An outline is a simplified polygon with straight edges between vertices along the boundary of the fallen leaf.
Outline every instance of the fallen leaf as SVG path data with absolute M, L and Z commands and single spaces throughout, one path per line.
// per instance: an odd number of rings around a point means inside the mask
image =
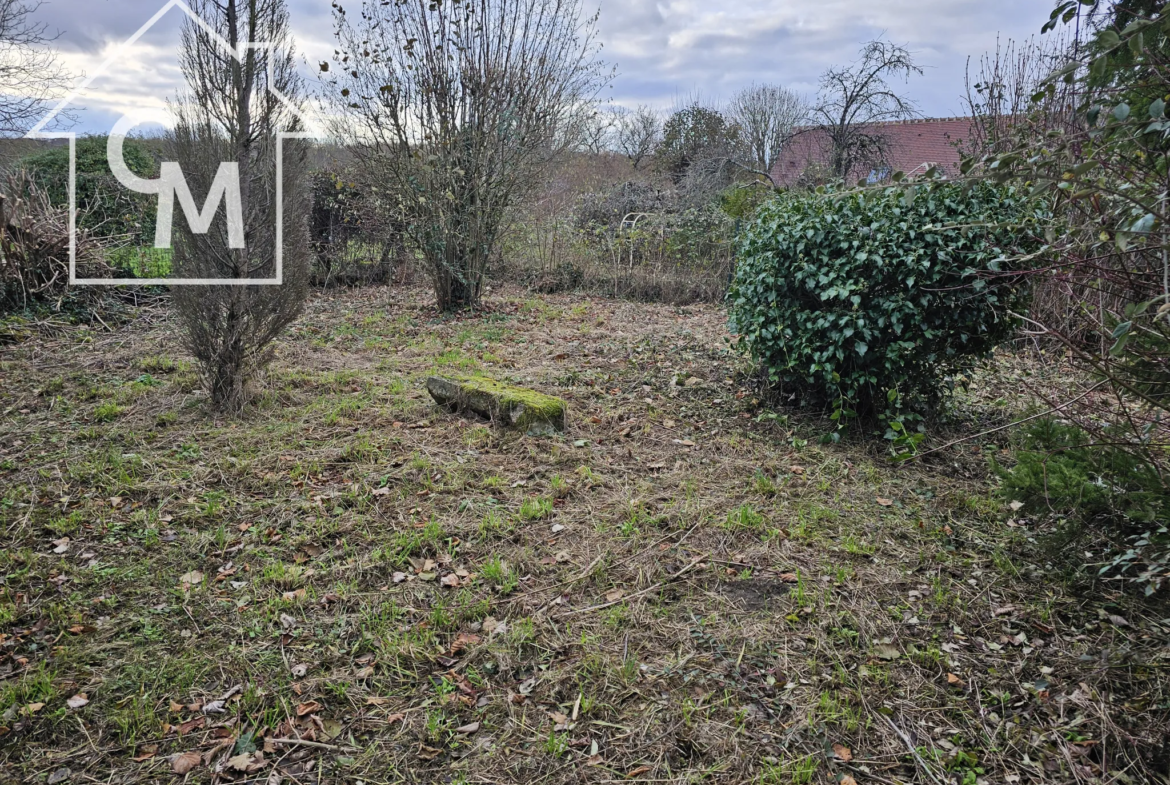
M 227 763 L 227 767 L 241 772 L 245 772 L 252 761 L 252 753 L 242 753 L 230 758 Z
M 840 780 L 838 781 L 839 785 L 858 785 L 855 779 L 851 775 L 846 773 L 842 776 Z
M 877 504 L 888 507 L 893 505 L 893 501 L 890 499 L 881 497 L 877 497 L 876 500 Z
M 303 678 L 307 673 L 308 665 L 304 664 L 295 664 L 290 668 L 291 675 L 295 678 Z
M 392 583 L 400 583 L 406 581 L 408 576 L 405 572 L 397 571 L 392 573 Z
M 467 646 L 477 644 L 481 642 L 481 636 L 471 633 L 460 633 L 452 643 L 450 651 L 453 654 L 458 652 Z
M 442 754 L 442 750 L 424 745 L 420 745 L 418 753 L 419 758 L 427 761 L 432 760 Z
M 477 721 L 459 727 L 455 729 L 455 732 L 461 734 L 468 735 L 476 733 L 480 728 L 480 723 Z
M 844 745 L 837 743 L 831 745 L 835 756 L 840 760 L 844 762 L 850 762 L 853 758 L 853 756 L 850 748 Z
M 792 573 L 782 573 L 778 576 L 780 580 L 785 583 L 799 583 L 799 577 L 796 573 Z
M 298 717 L 300 717 L 320 711 L 323 707 L 318 701 L 309 701 L 299 704 L 296 708 L 296 713 Z
M 141 762 L 154 757 L 158 750 L 158 744 L 150 744 L 148 745 L 144 745 L 138 748 L 137 753 L 133 758 L 134 761 Z
M 173 772 L 183 776 L 202 763 L 202 756 L 196 752 L 185 752 L 171 758 L 171 767 Z
M 45 705 L 43 702 L 36 702 L 25 705 L 22 710 L 23 715 L 30 716 L 40 711 Z
M 1013 500 L 1008 506 L 1014 512 L 1018 511 L 1024 507 L 1024 503 L 1017 501 Z
M 458 587 L 460 584 L 460 580 L 458 576 L 453 573 L 449 573 L 439 580 L 442 586 L 449 587 Z
M 1111 623 L 1117 626 L 1124 627 L 1130 626 L 1129 622 L 1123 617 L 1118 615 L 1109 615 L 1108 618 Z
M 605 596 L 608 602 L 614 602 L 620 599 L 624 596 L 624 591 L 620 588 L 615 588 L 607 592 Z
M 960 677 L 953 673 L 947 673 L 946 677 L 948 685 L 959 687 L 964 686 L 964 683 Z
M 195 570 L 184 574 L 179 579 L 179 583 L 185 587 L 187 587 L 201 583 L 204 579 L 204 575 L 201 571 Z
M 173 713 L 178 713 L 183 711 L 184 707 L 183 705 L 179 703 L 172 700 L 169 704 L 169 710 Z
M 179 735 L 184 735 L 205 726 L 207 718 L 200 716 L 191 719 L 177 726 L 176 729 Z
M 642 765 L 632 770 L 624 776 L 629 779 L 642 775 L 650 771 L 651 767 L 647 765 Z
M 801 475 L 806 472 L 803 466 L 794 465 L 789 467 L 789 470 L 792 474 Z
M 67 700 L 67 706 L 71 709 L 77 709 L 83 707 L 89 703 L 89 699 L 85 693 L 78 693 Z
M 46 780 L 47 785 L 57 785 L 70 779 L 72 774 L 71 770 L 66 767 L 62 767 L 51 773 Z
M 887 643 L 880 643 L 874 646 L 874 654 L 879 657 L 884 659 L 891 660 L 896 659 L 902 655 L 899 649 L 892 645 Z

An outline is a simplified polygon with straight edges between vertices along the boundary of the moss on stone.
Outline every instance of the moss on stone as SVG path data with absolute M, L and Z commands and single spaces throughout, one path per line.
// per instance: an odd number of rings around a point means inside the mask
M 481 376 L 450 378 L 432 377 L 427 379 L 427 387 L 433 398 L 442 405 L 469 409 L 492 420 L 514 427 L 521 428 L 531 434 L 545 434 L 565 428 L 566 404 L 562 399 Z

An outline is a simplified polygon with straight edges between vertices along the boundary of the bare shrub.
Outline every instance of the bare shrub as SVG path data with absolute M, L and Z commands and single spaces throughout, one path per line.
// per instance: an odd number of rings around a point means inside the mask
M 64 294 L 69 281 L 70 230 L 68 207 L 54 207 L 46 191 L 22 168 L 7 174 L 0 197 L 0 312 L 26 308 L 33 303 L 58 297 Z M 86 231 L 78 230 L 76 238 L 76 252 L 79 265 L 85 277 L 105 277 L 111 273 L 102 256 L 102 249 Z
M 617 108 L 614 133 L 614 148 L 627 158 L 635 171 L 651 159 L 662 135 L 662 120 L 658 112 L 645 105 L 641 105 L 633 110 Z
M 483 280 L 512 210 L 537 191 L 550 162 L 581 145 L 583 123 L 591 122 L 595 95 L 609 80 L 609 72 L 596 58 L 596 17 L 583 18 L 578 0 L 475 0 L 465 3 L 438 3 L 427 0 L 404 0 L 392 3 L 364 1 L 360 21 L 353 21 L 335 4 L 337 52 L 326 80 L 326 98 L 337 111 L 334 132 L 349 146 L 368 187 L 379 190 L 407 228 L 409 238 L 427 262 L 440 310 L 475 306 L 479 301 Z
M 1065 64 L 1070 59 L 1070 43 L 1062 37 L 1050 36 L 1040 41 L 1030 38 L 1019 44 L 1010 39 L 1004 45 L 997 41 L 995 51 L 983 54 L 974 73 L 969 59 L 965 76 L 965 102 L 972 121 L 972 131 L 964 150 L 974 155 L 998 154 L 1013 149 L 1023 125 L 1030 136 L 1040 136 L 1075 121 L 1076 94 L 1073 85 L 1057 82 L 1051 92 L 1041 89 L 1046 78 Z
M 175 105 L 176 125 L 168 140 L 172 158 L 179 162 L 198 204 L 205 199 L 222 161 L 238 163 L 246 248 L 232 248 L 225 212 L 218 213 L 207 233 L 194 233 L 184 220 L 174 221 L 174 270 L 177 277 L 220 279 L 268 278 L 276 275 L 277 132 L 297 130 L 297 117 L 273 94 L 273 88 L 295 102 L 301 90 L 291 49 L 286 8 L 281 0 L 227 0 L 222 6 L 213 0 L 192 3 L 194 10 L 234 47 L 243 39 L 273 43 L 271 52 L 251 48 L 241 62 L 217 45 L 202 29 L 189 21 L 184 25 L 181 64 L 191 93 Z M 214 408 L 239 411 L 247 402 L 249 381 L 272 359 L 272 341 L 300 314 L 307 291 L 310 252 L 306 224 L 309 204 L 305 175 L 307 150 L 298 139 L 283 142 L 283 282 L 279 285 L 202 285 L 174 287 L 174 302 L 185 329 L 187 347 L 197 359 Z

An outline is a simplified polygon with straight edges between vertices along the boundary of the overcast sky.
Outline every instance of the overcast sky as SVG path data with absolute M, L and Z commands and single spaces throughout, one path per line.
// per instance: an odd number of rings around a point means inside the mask
M 1022 40 L 1037 32 L 1052 8 L 1050 0 L 687 0 L 601 0 L 599 25 L 604 58 L 617 66 L 618 74 L 607 97 L 630 107 L 644 102 L 666 110 L 682 96 L 696 94 L 715 102 L 754 81 L 785 84 L 811 97 L 815 94 L 819 74 L 828 66 L 851 62 L 863 42 L 880 36 L 909 47 L 926 72 L 903 88 L 927 117 L 960 115 L 966 60 L 995 47 L 997 38 Z M 181 12 L 172 9 L 109 74 L 98 79 L 79 102 L 84 108 L 80 130 L 101 132 L 129 108 L 165 118 L 165 100 L 181 83 L 175 55 Z M 47 0 L 36 16 L 62 32 L 58 43 L 67 64 L 77 72 L 94 74 L 101 63 L 161 7 L 161 0 Z M 299 52 L 311 63 L 326 59 L 332 51 L 330 0 L 290 0 L 290 14 Z

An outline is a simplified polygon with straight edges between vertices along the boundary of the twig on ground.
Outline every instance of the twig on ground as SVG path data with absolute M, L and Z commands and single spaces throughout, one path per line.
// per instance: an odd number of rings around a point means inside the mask
M 300 739 L 290 738 L 278 738 L 276 739 L 266 739 L 266 741 L 275 744 L 283 744 L 296 745 L 336 751 L 360 751 L 360 748 L 348 746 L 341 746 Z
M 677 579 L 697 565 L 704 562 L 704 558 L 696 558 L 683 568 L 669 576 L 665 579 L 645 589 L 630 595 L 626 595 L 618 599 L 604 603 L 579 609 L 572 609 L 560 614 L 556 618 L 603 609 L 647 594 L 658 590 Z

